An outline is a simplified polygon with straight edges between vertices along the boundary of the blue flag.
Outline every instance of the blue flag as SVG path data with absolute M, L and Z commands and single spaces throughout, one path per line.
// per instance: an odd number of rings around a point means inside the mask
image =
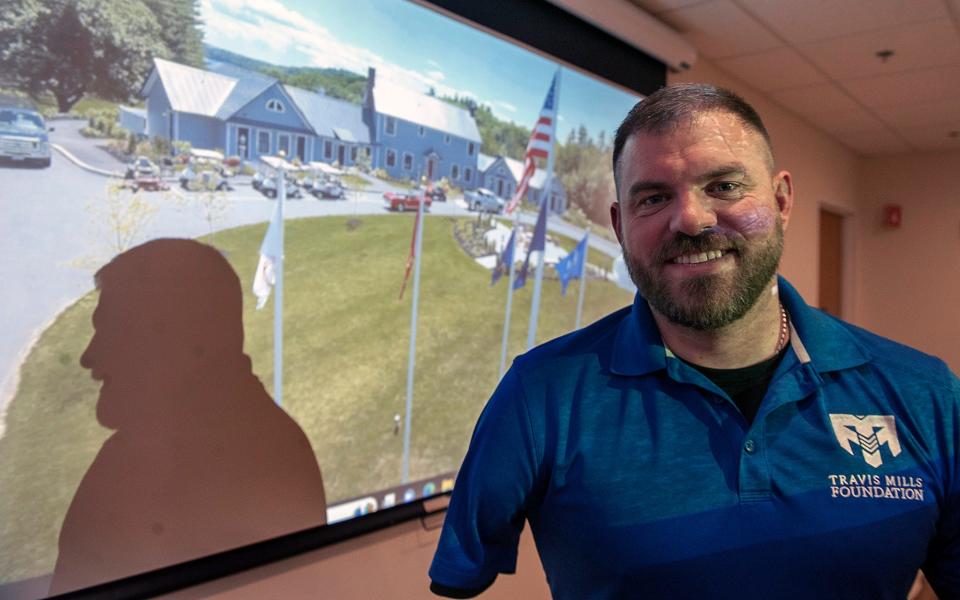
M 547 209 L 546 198 L 542 203 L 529 248 L 524 262 L 514 281 L 514 290 L 522 288 L 525 284 L 527 275 L 529 270 L 530 256 L 534 251 L 545 251 L 546 235 Z
M 514 254 L 516 230 L 513 230 L 504 249 L 497 259 L 497 263 L 492 274 L 491 285 L 493 285 L 503 276 L 509 273 L 510 266 L 514 261 Z
M 583 270 L 587 244 L 587 235 L 578 243 L 576 247 L 560 260 L 555 266 L 561 285 L 562 295 L 565 295 L 566 289 L 571 279 L 579 279 Z

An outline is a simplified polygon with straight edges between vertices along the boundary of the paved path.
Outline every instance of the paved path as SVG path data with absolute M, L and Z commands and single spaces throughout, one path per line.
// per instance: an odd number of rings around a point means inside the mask
M 79 160 L 95 168 L 123 175 L 126 166 L 102 148 L 106 144 L 106 140 L 84 137 L 79 131 L 88 124 L 86 120 L 72 119 L 59 119 L 49 121 L 48 126 L 54 127 L 54 132 L 50 135 L 51 141 L 63 147 Z

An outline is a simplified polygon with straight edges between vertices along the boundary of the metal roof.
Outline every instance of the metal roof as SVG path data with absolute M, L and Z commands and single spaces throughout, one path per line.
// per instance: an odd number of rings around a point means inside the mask
M 375 82 L 373 90 L 374 106 L 378 112 L 480 143 L 481 139 L 476 123 L 469 111 L 436 98 L 415 92 L 406 88 L 378 78 Z
M 229 63 L 211 62 L 207 65 L 213 72 L 230 77 L 236 80 L 237 84 L 218 110 L 216 116 L 221 119 L 226 120 L 263 93 L 269 88 L 277 83 L 276 79 Z
M 478 153 L 478 157 L 477 168 L 479 172 L 484 172 L 498 159 L 496 157 L 482 153 Z
M 213 117 L 218 115 L 218 111 L 237 86 L 237 79 L 208 71 L 172 62 L 155 57 L 154 66 L 158 77 L 163 85 L 172 109 L 181 112 Z
M 301 111 L 308 123 L 318 135 L 329 137 L 335 137 L 344 141 L 369 144 L 371 140 L 370 129 L 363 121 L 362 106 L 292 86 L 284 86 L 285 90 Z

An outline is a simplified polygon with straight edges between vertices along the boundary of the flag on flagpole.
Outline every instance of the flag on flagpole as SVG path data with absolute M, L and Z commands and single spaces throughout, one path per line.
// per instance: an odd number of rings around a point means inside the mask
M 516 210 L 528 188 L 529 182 L 536 170 L 535 158 L 548 159 L 552 150 L 556 126 L 556 96 L 559 74 L 559 68 L 553 79 L 537 121 L 533 128 L 525 153 L 523 171 L 521 178 L 511 199 L 504 208 L 504 213 L 509 214 Z
M 494 285 L 502 276 L 507 275 L 510 268 L 514 261 L 514 255 L 516 231 L 514 228 L 502 252 L 497 258 L 497 263 L 492 274 L 491 285 Z
M 561 291 L 564 296 L 568 285 L 571 280 L 581 278 L 584 267 L 584 261 L 588 237 L 585 235 L 583 239 L 578 243 L 576 247 L 560 260 L 555 266 L 561 285 Z
M 416 255 L 416 246 L 418 230 L 422 210 L 418 210 L 415 218 L 410 248 L 400 292 L 399 299 L 402 299 L 412 268 L 414 264 Z M 421 197 L 421 207 L 423 203 Z
M 253 283 L 253 291 L 257 298 L 256 310 L 262 309 L 269 298 L 271 290 L 276 282 L 276 266 L 280 258 L 281 251 L 280 247 L 281 209 L 281 204 L 277 201 L 266 233 L 260 248 L 260 256 Z
M 537 220 L 525 260 L 514 281 L 513 289 L 521 289 L 525 284 L 529 269 L 530 259 L 532 253 L 538 251 L 542 254 L 545 249 L 547 222 L 547 203 L 543 201 Z M 543 260 L 541 255 L 540 261 Z

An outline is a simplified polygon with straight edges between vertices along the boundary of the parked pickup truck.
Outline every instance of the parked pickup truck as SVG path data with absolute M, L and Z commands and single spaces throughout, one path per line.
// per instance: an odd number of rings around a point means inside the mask
M 51 163 L 50 149 L 47 132 L 54 131 L 52 127 L 48 130 L 43 118 L 39 113 L 25 108 L 11 107 L 0 107 L 0 160 L 27 161 L 33 162 L 42 167 L 49 167 Z
M 387 210 L 402 212 L 409 210 L 415 211 L 418 210 L 418 204 L 424 197 L 420 192 L 407 192 L 403 193 L 389 192 L 384 192 L 383 197 Z M 432 203 L 430 196 L 425 196 L 424 211 L 428 211 Z
M 464 197 L 469 209 L 480 212 L 500 213 L 504 206 L 504 201 L 498 197 L 491 191 L 484 188 L 477 188 L 476 190 L 465 192 Z

